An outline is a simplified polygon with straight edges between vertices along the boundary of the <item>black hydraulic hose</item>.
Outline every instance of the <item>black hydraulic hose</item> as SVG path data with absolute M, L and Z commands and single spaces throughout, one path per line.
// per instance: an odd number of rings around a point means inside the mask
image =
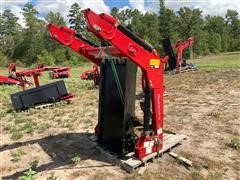
M 149 52 L 151 53 L 153 49 L 153 47 L 149 44 L 144 41 L 133 33 L 133 32 L 129 30 L 130 29 L 122 25 L 119 25 L 118 28 L 121 32 L 127 36 L 135 42 L 141 46 Z
M 81 35 L 79 34 L 75 34 L 76 37 L 81 40 L 85 42 L 94 47 L 99 47 L 99 46 L 87 39 Z

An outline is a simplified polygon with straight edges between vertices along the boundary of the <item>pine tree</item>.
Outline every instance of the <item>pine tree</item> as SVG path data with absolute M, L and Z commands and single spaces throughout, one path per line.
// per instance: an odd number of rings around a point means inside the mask
M 80 4 L 75 3 L 73 5 L 72 3 L 71 10 L 70 8 L 69 13 L 67 17 L 69 17 L 69 19 L 70 27 L 74 29 L 80 34 L 85 35 L 86 33 L 86 25 L 83 14 L 81 11 L 81 9 L 79 5 Z
M 37 55 L 42 53 L 41 52 L 45 49 L 44 46 L 44 35 L 46 31 L 46 27 L 45 23 L 37 18 L 38 11 L 35 9 L 31 3 L 28 3 L 24 5 L 22 14 L 23 14 L 25 22 L 26 22 L 26 27 L 23 32 L 23 42 L 19 45 L 17 53 L 15 53 L 15 57 L 17 57 L 21 58 L 23 63 L 27 65 L 30 65 L 37 62 Z
M 8 58 L 12 58 L 13 56 L 15 47 L 19 39 L 18 34 L 19 29 L 20 31 L 20 25 L 17 23 L 18 19 L 11 11 L 12 10 L 6 10 L 1 14 L 0 19 L 1 26 L 0 31 L 0 45 L 3 52 Z
M 165 7 L 165 1 L 163 0 L 159 0 L 160 4 L 159 21 L 159 30 L 161 38 L 172 38 L 174 33 L 177 29 L 176 24 L 176 16 L 173 10 L 171 10 Z

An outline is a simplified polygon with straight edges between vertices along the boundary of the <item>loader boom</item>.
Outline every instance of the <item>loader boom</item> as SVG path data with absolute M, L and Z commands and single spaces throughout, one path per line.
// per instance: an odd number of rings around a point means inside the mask
M 146 86 L 145 91 L 145 99 L 144 120 L 144 131 L 135 146 L 135 156 L 141 159 L 154 152 L 156 152 L 162 149 L 163 135 L 163 94 L 164 90 L 163 83 L 163 71 L 164 63 L 168 60 L 168 56 L 161 60 L 156 50 L 152 46 L 145 42 L 130 31 L 125 27 L 121 25 L 119 21 L 113 17 L 103 13 L 101 14 L 97 14 L 90 9 L 87 9 L 83 11 L 85 18 L 87 22 L 87 26 L 88 30 L 94 34 L 99 38 L 107 42 L 113 46 L 118 50 L 126 57 L 140 67 L 145 75 Z M 152 102 L 152 110 L 153 114 L 152 119 L 152 124 L 150 124 L 150 102 Z

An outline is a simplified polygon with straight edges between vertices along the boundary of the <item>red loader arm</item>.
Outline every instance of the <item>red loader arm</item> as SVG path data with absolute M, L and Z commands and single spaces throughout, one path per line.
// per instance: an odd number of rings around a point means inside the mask
M 96 64 L 95 66 L 94 64 L 93 69 L 85 71 L 80 75 L 80 78 L 83 80 L 92 80 L 94 81 L 94 85 L 97 85 L 95 86 L 99 85 L 99 77 L 100 75 L 99 68 Z
M 176 70 L 180 70 L 179 69 L 181 65 L 182 64 L 180 64 L 182 60 L 182 56 L 184 49 L 186 49 L 193 45 L 194 41 L 194 38 L 192 37 L 190 37 L 187 42 L 184 43 L 183 40 L 178 40 L 176 44 L 172 46 L 174 47 L 173 48 L 177 49 L 177 60 L 176 64 L 177 64 Z
M 141 159 L 149 155 L 162 149 L 163 135 L 163 94 L 164 90 L 163 83 L 163 72 L 164 64 L 168 57 L 161 60 L 156 50 L 148 44 L 135 35 L 121 24 L 118 20 L 106 14 L 97 14 L 89 9 L 83 10 L 87 24 L 88 30 L 94 34 L 99 38 L 109 43 L 121 52 L 122 56 L 128 57 L 128 59 L 132 61 L 141 68 L 145 76 L 146 87 L 145 90 L 145 107 L 149 107 L 144 109 L 144 131 L 135 146 L 135 156 Z M 150 115 L 150 103 L 152 99 L 152 111 L 153 113 L 152 122 L 151 126 L 149 123 Z
M 74 30 L 70 28 L 66 27 L 60 27 L 53 24 L 48 24 L 48 29 L 52 38 L 59 42 L 61 44 L 67 46 L 76 52 L 85 57 L 89 60 L 93 62 L 95 64 L 99 66 L 101 62 L 101 60 L 103 56 L 107 56 L 106 49 L 105 47 L 94 47 L 97 45 L 94 45 L 86 39 L 80 35 Z M 115 48 L 110 46 L 110 50 L 113 56 L 118 57 L 123 55 Z

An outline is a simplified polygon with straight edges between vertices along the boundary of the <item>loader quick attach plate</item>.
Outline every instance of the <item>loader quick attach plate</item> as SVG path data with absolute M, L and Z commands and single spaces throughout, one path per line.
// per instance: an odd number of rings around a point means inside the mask
M 115 80 L 112 67 L 109 60 L 105 60 L 101 65 L 99 100 L 99 107 L 98 128 L 99 126 L 98 141 L 99 145 L 119 156 L 122 156 L 130 151 L 133 151 L 133 144 L 131 144 L 130 139 L 126 137 L 129 130 L 129 125 L 128 121 L 131 121 L 131 117 L 134 117 L 135 113 L 135 102 L 136 80 L 136 74 L 137 68 L 135 64 L 128 60 L 121 60 L 117 59 L 112 61 L 115 65 L 118 77 L 120 82 L 124 97 L 124 105 L 121 99 L 119 94 L 119 90 Z
M 11 98 L 12 104 L 14 108 L 16 111 L 23 110 L 34 107 L 41 104 L 50 103 L 56 102 L 61 100 L 61 97 L 68 95 L 67 88 L 66 90 L 65 84 L 63 80 L 44 85 L 13 94 L 11 94 Z

